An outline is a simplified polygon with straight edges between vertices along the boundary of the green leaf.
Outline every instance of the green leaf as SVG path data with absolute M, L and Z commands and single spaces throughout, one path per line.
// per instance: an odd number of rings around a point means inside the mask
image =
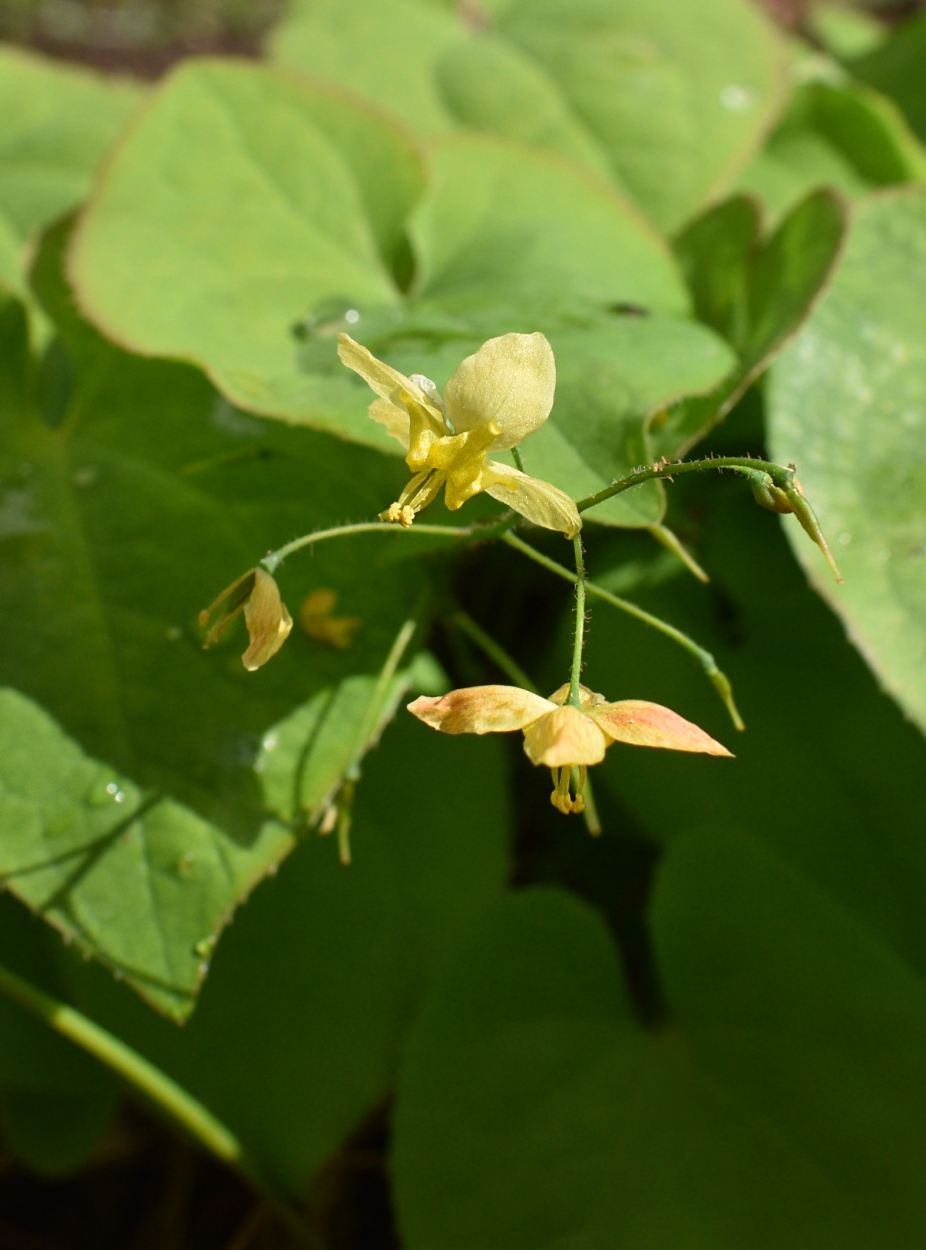
M 674 847 L 660 873 L 654 908 L 655 937 L 675 1018 L 671 1027 L 647 1035 L 627 1017 L 617 959 L 598 918 L 577 902 L 550 891 L 531 891 L 499 902 L 433 990 L 412 1030 L 398 1087 L 393 1168 L 403 1240 L 410 1250 L 580 1246 L 661 1250 L 667 1246 L 755 1247 L 765 1250 L 908 1245 L 925 1215 L 921 1186 L 926 995 L 922 985 L 796 874 L 748 844 L 708 834 Z
M 73 987 L 85 1009 L 193 1092 L 241 1137 L 253 1158 L 297 1195 L 304 1195 L 311 1176 L 368 1114 L 383 1103 L 394 1084 L 402 1039 L 424 989 L 463 934 L 469 931 L 507 874 L 507 782 L 502 745 L 496 740 L 442 737 L 404 713 L 365 763 L 363 784 L 357 788 L 352 834 L 354 858 L 349 869 L 340 865 L 331 838 L 311 837 L 300 845 L 275 878 L 257 890 L 219 946 L 197 1012 L 181 1031 L 146 1011 L 131 994 L 91 966 L 72 960 Z
M 34 1170 L 47 1173 L 69 1172 L 87 1161 L 110 1124 L 118 1106 L 118 1086 L 108 1071 L 77 1047 L 49 1028 L 47 1024 L 7 999 L 0 1001 L 0 1129 L 5 1143 Z M 49 930 L 9 896 L 0 905 L 0 962 L 31 982 L 60 997 L 64 989 Z
M 758 211 L 753 201 L 737 196 L 716 207 L 696 222 L 677 240 L 676 249 L 692 290 L 698 315 L 735 346 L 739 354 L 738 365 L 710 395 L 688 399 L 671 409 L 651 427 L 651 444 L 657 456 L 681 457 L 731 410 L 752 382 L 762 374 L 793 337 L 809 315 L 837 267 L 846 228 L 845 211 L 839 198 L 825 189 L 812 194 L 789 213 L 769 239 L 760 242 Z
M 681 12 L 667 0 L 655 4 L 621 0 L 533 0 L 487 5 L 481 17 L 462 9 L 456 16 L 419 0 L 357 0 L 346 7 L 335 0 L 303 0 L 273 37 L 272 54 L 287 64 L 350 87 L 386 105 L 416 129 L 435 137 L 453 126 L 482 129 L 560 152 L 609 174 L 618 187 L 627 187 L 647 214 L 663 228 L 674 228 L 732 180 L 777 112 L 784 92 L 782 56 L 778 40 L 756 11 L 739 0 L 694 0 Z
M 446 140 L 433 150 L 434 177 L 429 192 L 415 213 L 411 228 L 420 267 L 415 293 L 453 312 L 489 310 L 494 302 L 552 304 L 563 318 L 572 305 L 586 310 L 614 303 L 638 304 L 651 311 L 686 313 L 689 300 L 664 242 L 635 209 L 603 181 L 555 158 L 487 137 L 468 136 Z
M 913 130 L 926 143 L 926 86 L 923 82 L 922 73 L 923 56 L 926 49 L 926 16 L 920 14 L 905 22 L 897 28 L 892 37 L 872 52 L 851 62 L 851 70 L 854 75 L 894 100 L 902 110 Z
M 353 780 L 365 751 L 377 743 L 381 731 L 393 717 L 399 703 L 410 687 L 411 675 L 407 671 L 385 680 L 359 675 L 345 679 L 337 688 L 322 691 L 268 731 L 254 766 L 260 777 L 266 808 L 288 822 L 300 817 L 312 824 L 331 803 L 343 779 Z
M 339 372 L 328 377 L 300 372 L 293 326 L 327 303 L 395 305 L 399 294 L 388 267 L 395 259 L 405 217 L 420 188 L 420 163 L 408 140 L 380 116 L 322 89 L 256 66 L 206 61 L 186 64 L 167 80 L 109 164 L 76 239 L 70 265 L 83 306 L 112 337 L 138 351 L 196 361 L 239 406 L 327 429 L 383 448 L 389 440 L 366 416 L 356 388 Z
M 82 226 L 71 258 L 83 301 L 103 328 L 141 348 L 205 359 L 215 380 L 232 400 L 292 419 L 297 395 L 313 394 L 318 405 L 302 417 L 357 440 L 399 450 L 366 415 L 370 392 L 341 366 L 334 353 L 335 332 L 343 327 L 406 373 L 425 372 L 442 386 L 463 357 L 494 333 L 543 329 L 551 335 L 562 379 L 555 419 L 526 451 L 535 472 L 580 497 L 645 459 L 644 428 L 651 413 L 686 394 L 710 391 L 734 363 L 716 336 L 678 318 L 687 311 L 687 295 L 668 249 L 650 225 L 606 183 L 559 159 L 490 137 L 445 140 L 434 152 L 432 183 L 408 226 L 419 263 L 411 299 L 403 305 L 394 289 L 391 306 L 370 287 L 361 290 L 344 275 L 306 297 L 306 278 L 286 263 L 286 281 L 300 291 L 303 325 L 301 347 L 290 334 L 295 305 L 287 313 L 283 288 L 262 281 L 267 303 L 254 307 L 253 280 L 240 270 L 241 256 L 263 276 L 280 266 L 268 225 L 280 212 L 277 183 L 254 184 L 251 208 L 261 232 L 243 223 L 235 179 L 245 174 L 239 143 L 219 173 L 210 155 L 209 201 L 189 186 L 161 212 L 162 191 L 152 153 L 159 135 L 176 146 L 197 177 L 202 164 L 188 138 L 195 119 L 203 152 L 230 142 L 220 113 L 203 109 L 218 88 L 237 103 L 245 130 L 295 125 L 294 84 L 261 70 L 200 65 L 184 69 L 163 90 L 113 166 Z M 140 301 L 133 273 L 154 258 L 147 232 L 164 230 L 174 221 L 174 239 L 199 231 L 200 245 L 224 253 L 221 282 L 235 284 L 241 300 L 220 299 L 193 263 L 172 269 L 159 252 L 149 298 Z M 632 526 L 660 519 L 661 489 L 655 484 L 601 510 L 601 519 Z M 320 106 L 304 104 L 300 122 L 306 143 Z M 373 128 L 378 124 L 324 96 L 328 107 Z M 341 252 L 318 243 L 316 261 L 337 266 Z M 226 238 L 214 225 L 223 212 L 236 224 Z M 645 323 L 629 324 L 626 308 L 652 315 Z M 177 312 L 177 291 L 185 288 L 192 303 Z M 247 396 L 239 384 L 249 358 L 249 379 Z M 215 366 L 223 352 L 237 373 Z M 156 292 L 160 281 L 171 283 L 170 297 Z M 305 173 L 318 156 L 305 152 Z M 247 246 L 233 231 L 249 230 Z
M 139 89 L 59 62 L 47 61 L 8 46 L 0 50 L 0 283 L 24 298 L 27 294 L 25 271 L 29 243 L 41 228 L 84 199 L 103 155 L 142 99 Z
M 880 186 L 923 180 L 926 175 L 926 152 L 911 132 L 898 108 L 889 99 L 863 85 L 838 78 L 834 81 L 815 81 L 802 86 L 763 149 L 738 180 L 739 189 L 757 196 L 775 221 L 815 188 L 828 185 L 855 199 Z
M 334 589 L 345 612 L 362 619 L 356 637 L 346 652 L 310 639 L 297 628 L 273 663 L 254 675 L 243 670 L 241 632 L 204 653 L 196 612 L 279 541 L 348 516 L 371 516 L 396 493 L 403 476 L 389 459 L 331 438 L 252 419 L 234 410 L 190 367 L 137 359 L 101 341 L 69 304 L 58 267 L 66 232 L 58 230 L 40 255 L 35 283 L 64 335 L 56 344 L 74 373 L 61 411 L 42 411 L 21 310 L 10 304 L 0 319 L 4 434 L 0 550 L 4 566 L 2 604 L 8 632 L 0 679 L 39 700 L 81 747 L 112 770 L 109 781 L 127 795 L 164 796 L 110 851 L 132 887 L 99 886 L 98 911 L 78 917 L 102 957 L 135 979 L 161 1007 L 188 1012 L 202 957 L 192 952 L 289 841 L 287 831 L 267 832 L 261 788 L 252 765 L 266 732 L 302 702 L 356 672 L 379 673 L 399 629 L 419 600 L 423 574 L 415 563 L 389 564 L 384 555 L 399 534 L 319 546 L 311 563 L 295 560 L 278 575 L 294 611 L 309 590 Z M 143 834 L 177 850 L 164 869 L 167 893 L 157 906 L 170 914 L 173 888 L 183 894 L 187 881 L 170 875 L 187 850 L 227 843 L 229 862 L 205 854 L 207 907 L 196 905 L 178 921 L 179 954 L 135 949 L 141 937 L 133 891 L 145 885 Z M 29 902 L 57 916 L 52 905 L 61 870 L 28 876 Z M 116 819 L 104 785 L 104 808 L 91 833 L 100 838 Z M 7 871 L 33 862 L 25 853 Z
M 465 39 L 465 29 L 448 10 L 416 0 L 353 0 L 346 5 L 338 0 L 298 0 L 270 37 L 270 51 L 273 59 L 294 69 L 346 87 L 383 104 L 415 130 L 428 136 L 440 133 L 454 124 L 454 118 L 433 76 L 433 65 Z
M 926 728 L 926 613 L 922 561 L 926 548 L 926 368 L 923 264 L 926 257 L 926 192 L 913 190 L 877 198 L 857 208 L 844 259 L 834 282 L 800 336 L 773 369 L 769 393 L 771 453 L 777 460 L 796 462 L 804 486 L 837 553 L 847 583 L 836 592 L 827 584 L 811 551 L 801 542 L 794 549 L 821 593 L 845 621 L 851 637 L 884 684 L 921 728 Z
M 123 977 L 155 1007 L 179 1020 L 188 1015 L 207 967 L 207 957 L 237 900 L 292 848 L 292 836 L 281 824 L 267 823 L 247 845 L 241 845 L 181 805 L 159 794 L 144 795 L 134 784 L 108 766 L 85 755 L 38 706 L 13 690 L 0 690 L 0 822 L 4 830 L 0 877 L 7 888 L 77 945 Z

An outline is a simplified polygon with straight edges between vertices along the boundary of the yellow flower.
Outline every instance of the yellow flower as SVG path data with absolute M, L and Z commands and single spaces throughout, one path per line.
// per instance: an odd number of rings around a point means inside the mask
M 580 685 L 581 708 L 566 703 L 570 686 L 564 685 L 547 699 L 518 687 L 490 685 L 455 690 L 439 698 L 419 697 L 407 709 L 429 726 L 448 734 L 524 731 L 524 751 L 533 764 L 551 768 L 554 785 L 551 803 L 564 814 L 584 811 L 582 794 L 588 766 L 602 762 L 607 748 L 617 741 L 637 745 L 731 757 L 731 753 L 699 728 L 664 706 L 634 699 L 610 703 L 602 696 Z M 573 793 L 570 789 L 574 768 L 578 772 Z
M 452 511 L 483 490 L 535 524 L 575 537 L 583 524 L 572 499 L 560 489 L 486 457 L 490 451 L 510 450 L 542 425 L 552 409 L 555 386 L 555 364 L 551 347 L 543 334 L 510 333 L 490 340 L 461 363 L 446 386 L 443 399 L 433 381 L 421 375 L 405 376 L 373 356 L 367 349 L 343 333 L 339 335 L 339 356 L 345 365 L 360 375 L 379 397 L 370 404 L 369 415 L 402 444 L 413 476 L 396 503 L 380 516 L 410 527 L 416 514 L 429 504 L 445 485 L 445 504 Z
M 231 623 L 243 612 L 251 643 L 242 657 L 243 666 L 249 671 L 255 671 L 276 654 L 289 634 L 293 623 L 286 606 L 282 603 L 278 588 L 273 578 L 261 568 L 253 568 L 220 593 L 210 607 L 199 614 L 199 625 L 205 629 L 214 611 L 227 600 L 223 611 L 206 636 L 203 648 L 208 648 L 220 638 Z

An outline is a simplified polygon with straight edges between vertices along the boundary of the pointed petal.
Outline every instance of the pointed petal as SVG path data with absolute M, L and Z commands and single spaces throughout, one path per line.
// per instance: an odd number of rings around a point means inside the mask
M 489 495 L 510 507 L 535 524 L 564 533 L 570 539 L 582 529 L 582 520 L 573 500 L 558 488 L 496 461 L 488 461 L 483 474 L 483 488 Z
M 615 703 L 605 703 L 590 709 L 588 714 L 610 738 L 629 744 L 722 756 L 733 756 L 728 750 L 698 727 L 664 706 L 644 701 L 628 700 Z
M 507 732 L 526 728 L 554 706 L 542 697 L 520 688 L 502 685 L 488 685 L 458 689 L 438 698 L 422 696 L 408 705 L 408 710 L 419 719 L 434 728 L 448 734 Z
M 556 375 L 552 349 L 544 335 L 510 333 L 489 340 L 475 353 L 464 360 L 452 376 L 445 390 L 445 400 L 449 417 L 456 431 L 465 431 L 491 420 L 497 423 L 502 432 L 495 443 L 495 450 L 511 449 L 546 421 L 553 404 Z
M 388 434 L 397 440 L 407 452 L 410 445 L 410 417 L 408 411 L 387 399 L 377 398 L 369 405 L 368 414 L 372 419 L 386 428 Z
M 573 706 L 555 707 L 525 731 L 524 751 L 534 765 L 552 768 L 598 764 L 603 759 L 608 743 L 606 736 L 591 718 Z
M 250 644 L 242 658 L 243 665 L 249 671 L 254 671 L 265 663 L 277 653 L 292 629 L 293 621 L 285 605 L 281 600 L 279 590 L 273 578 L 259 567 L 255 572 L 254 588 L 244 608 L 245 621 L 250 637 Z
M 339 333 L 338 338 L 338 354 L 342 363 L 362 377 L 376 394 L 385 399 L 389 399 L 398 391 L 404 391 L 422 404 L 427 403 L 427 398 L 418 386 L 407 377 L 372 355 L 367 348 L 355 341 L 345 333 Z

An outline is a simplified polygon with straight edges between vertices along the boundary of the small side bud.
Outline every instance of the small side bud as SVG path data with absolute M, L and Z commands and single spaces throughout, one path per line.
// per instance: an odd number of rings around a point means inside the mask
M 199 614 L 199 625 L 206 629 L 215 610 L 222 607 L 220 616 L 208 631 L 204 643 L 205 650 L 220 639 L 232 622 L 243 612 L 251 643 L 242 657 L 242 662 L 247 671 L 254 671 L 268 661 L 280 648 L 291 630 L 293 622 L 273 578 L 260 567 L 249 571 L 222 592 L 208 608 Z
M 759 505 L 771 511 L 782 514 L 789 514 L 794 511 L 785 491 L 774 483 L 770 475 L 763 471 L 749 471 L 745 474 L 748 478 L 754 498 Z

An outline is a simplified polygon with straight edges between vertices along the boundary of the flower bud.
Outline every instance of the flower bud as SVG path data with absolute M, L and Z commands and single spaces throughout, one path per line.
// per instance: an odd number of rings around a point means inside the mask
M 221 615 L 207 633 L 203 647 L 207 649 L 220 639 L 230 624 L 243 612 L 251 643 L 242 657 L 242 662 L 247 671 L 254 671 L 268 661 L 280 648 L 291 630 L 293 622 L 273 578 L 262 567 L 250 570 L 220 594 L 209 608 L 199 614 L 199 625 L 206 628 L 213 613 L 224 604 Z
M 746 470 L 744 474 L 748 477 L 754 498 L 761 506 L 771 511 L 783 514 L 790 514 L 793 509 L 786 492 L 775 484 L 769 474 L 763 471 Z

